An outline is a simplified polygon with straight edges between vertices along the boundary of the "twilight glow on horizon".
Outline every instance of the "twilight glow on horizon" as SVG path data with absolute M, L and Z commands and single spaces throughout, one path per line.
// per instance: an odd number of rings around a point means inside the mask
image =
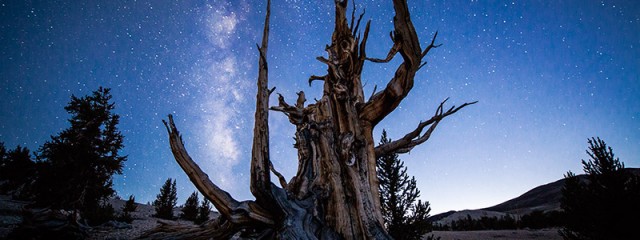
M 399 138 L 433 115 L 439 103 L 449 97 L 448 105 L 479 101 L 442 121 L 428 141 L 400 157 L 416 178 L 422 199 L 431 202 L 432 214 L 448 211 L 489 207 L 517 196 L 534 187 L 560 179 L 568 170 L 582 174 L 581 159 L 586 159 L 587 138 L 601 137 L 627 167 L 640 167 L 640 1 L 445 1 L 409 0 L 410 12 L 423 47 L 427 46 L 434 33 L 438 31 L 436 42 L 444 45 L 428 53 L 426 66 L 416 74 L 414 87 L 402 104 L 373 130 L 378 141 L 383 128 L 393 140 Z M 124 139 L 123 155 L 128 155 L 123 174 L 114 177 L 114 188 L 124 198 L 133 194 L 140 203 L 152 202 L 166 178 L 176 178 L 180 205 L 195 188 L 173 158 L 162 120 L 172 113 L 190 154 L 216 184 L 238 199 L 250 199 L 249 171 L 256 88 L 258 53 L 256 45 L 261 39 L 266 1 L 203 1 L 199 0 L 61 1 L 0 1 L 0 139 L 9 150 L 20 144 L 34 151 L 52 136 L 69 127 L 64 109 L 71 95 L 83 96 L 101 86 L 111 88 Z M 273 0 L 268 60 L 270 70 L 269 85 L 291 102 L 299 91 L 304 91 L 310 104 L 321 95 L 322 85 L 316 82 L 309 86 L 307 80 L 312 75 L 325 75 L 327 66 L 316 60 L 316 56 L 326 56 L 325 45 L 330 43 L 334 17 L 333 1 Z M 391 1 L 356 0 L 356 14 L 366 11 L 363 21 L 372 20 L 366 55 L 380 58 L 385 56 L 392 45 L 389 35 L 394 15 Z M 271 158 L 275 167 L 288 179 L 297 171 L 297 154 L 292 144 L 295 128 L 282 113 L 270 112 Z M 366 96 L 371 95 L 374 88 L 382 89 L 391 78 L 400 62 L 400 55 L 388 64 L 366 62 L 362 77 Z M 274 94 L 270 105 L 278 104 Z

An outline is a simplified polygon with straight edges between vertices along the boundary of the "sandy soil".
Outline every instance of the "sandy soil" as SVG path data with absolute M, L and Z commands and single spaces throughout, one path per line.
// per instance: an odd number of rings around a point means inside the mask
M 562 238 L 559 234 L 557 228 L 549 228 L 551 229 L 531 230 L 496 230 L 474 231 L 435 231 L 430 233 L 437 237 L 441 237 L 441 240 L 561 240 Z

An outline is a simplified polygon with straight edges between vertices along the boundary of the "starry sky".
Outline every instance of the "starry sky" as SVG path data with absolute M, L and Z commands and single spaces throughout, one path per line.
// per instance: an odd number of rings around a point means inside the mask
M 439 102 L 450 96 L 449 104 L 479 101 L 444 120 L 428 142 L 401 156 L 418 183 L 423 199 L 432 202 L 432 213 L 488 207 L 517 196 L 532 188 L 561 178 L 566 171 L 582 172 L 580 160 L 586 158 L 587 139 L 599 135 L 629 167 L 640 167 L 640 1 L 444 1 L 410 0 L 409 4 L 415 26 L 425 48 L 435 31 L 439 31 L 437 42 L 443 45 L 429 53 L 426 66 L 417 74 L 413 90 L 396 111 L 379 124 L 374 133 L 378 141 L 383 127 L 394 140 L 414 129 L 419 122 L 432 116 Z M 8 149 L 20 145 L 35 150 L 52 136 L 69 127 L 64 109 L 71 95 L 82 96 L 102 86 L 111 88 L 117 112 L 121 117 L 119 128 L 125 136 L 123 154 L 128 155 L 123 174 L 114 177 L 114 186 L 119 196 L 135 195 L 139 202 L 152 202 L 166 178 L 177 178 L 179 205 L 195 189 L 173 158 L 161 119 L 173 113 L 191 155 L 215 183 L 239 199 L 251 199 L 249 188 L 249 169 L 258 56 L 255 43 L 260 42 L 265 6 L 264 1 L 198 1 L 194 0 L 82 1 L 57 0 L 11 1 L 0 0 L 0 139 Z M 324 75 L 327 67 L 316 60 L 316 56 L 326 56 L 324 46 L 329 43 L 333 25 L 333 1 L 275 0 L 272 4 L 271 32 L 268 59 L 270 67 L 270 85 L 292 102 L 300 90 L 305 91 L 307 99 L 320 98 L 322 85 L 307 85 L 309 75 Z M 392 30 L 392 1 L 356 1 L 357 12 L 367 10 L 363 20 L 371 20 L 372 27 L 367 48 L 368 56 L 384 57 L 392 44 L 387 34 Z M 275 167 L 289 179 L 295 173 L 297 161 L 292 137 L 295 129 L 281 113 L 271 112 L 270 117 L 272 159 Z M 388 64 L 366 63 L 363 75 L 366 96 L 377 86 L 384 87 L 401 61 L 399 56 Z

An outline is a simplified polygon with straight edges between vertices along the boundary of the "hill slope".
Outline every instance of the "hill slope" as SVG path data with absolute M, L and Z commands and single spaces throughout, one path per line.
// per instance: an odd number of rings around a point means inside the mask
M 474 210 L 451 211 L 435 215 L 430 218 L 431 221 L 445 223 L 465 217 L 469 215 L 473 218 L 479 218 L 483 216 L 491 216 L 503 214 L 522 215 L 538 210 L 545 212 L 549 211 L 560 210 L 560 202 L 562 195 L 562 189 L 566 180 L 563 177 L 562 179 L 546 184 L 534 188 L 517 197 L 491 207 Z M 640 177 L 640 168 L 626 168 L 625 170 Z M 581 173 L 578 177 L 584 181 L 587 181 L 587 176 Z

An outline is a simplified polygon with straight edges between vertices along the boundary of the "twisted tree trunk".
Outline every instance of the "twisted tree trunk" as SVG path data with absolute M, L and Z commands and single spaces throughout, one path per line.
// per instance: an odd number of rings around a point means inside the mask
M 239 231 L 258 238 L 304 239 L 391 239 L 384 227 L 379 200 L 378 183 L 376 172 L 376 155 L 395 152 L 403 153 L 426 141 L 441 120 L 473 102 L 450 108 L 444 112 L 443 101 L 432 118 L 419 124 L 414 131 L 395 141 L 376 147 L 372 134 L 373 128 L 399 105 L 412 88 L 415 74 L 424 64 L 422 60 L 431 49 L 439 46 L 434 44 L 437 33 L 426 48 L 422 49 L 410 18 L 406 0 L 393 0 L 395 12 L 394 31 L 390 34 L 394 44 L 385 59 L 367 58 L 365 51 L 370 25 L 368 21 L 361 39 L 359 32 L 362 15 L 357 19 L 352 11 L 350 25 L 347 21 L 347 1 L 335 0 L 335 26 L 330 45 L 326 47 L 327 57 L 318 57 L 328 68 L 326 76 L 310 76 L 309 85 L 315 80 L 323 81 L 324 92 L 322 97 L 314 103 L 306 105 L 305 93 L 299 92 L 295 105 L 290 105 L 280 95 L 278 106 L 269 107 L 269 95 L 275 90 L 268 88 L 267 50 L 269 30 L 270 1 L 268 1 L 262 42 L 258 49 L 260 54 L 253 145 L 251 163 L 251 191 L 256 200 L 239 202 L 210 181 L 207 176 L 189 156 L 171 116 L 165 124 L 169 134 L 172 151 L 177 161 L 203 195 L 209 199 L 220 212 L 220 218 L 196 229 L 173 228 L 165 226 L 144 236 L 148 238 L 188 238 L 228 237 Z M 288 182 L 274 169 L 269 158 L 268 110 L 283 112 L 296 127 L 295 146 L 298 151 L 298 169 L 296 175 Z M 362 69 L 366 61 L 385 63 L 390 61 L 399 52 L 404 60 L 385 89 L 365 100 L 361 79 Z M 277 175 L 281 187 L 274 185 L 270 180 L 270 171 Z

